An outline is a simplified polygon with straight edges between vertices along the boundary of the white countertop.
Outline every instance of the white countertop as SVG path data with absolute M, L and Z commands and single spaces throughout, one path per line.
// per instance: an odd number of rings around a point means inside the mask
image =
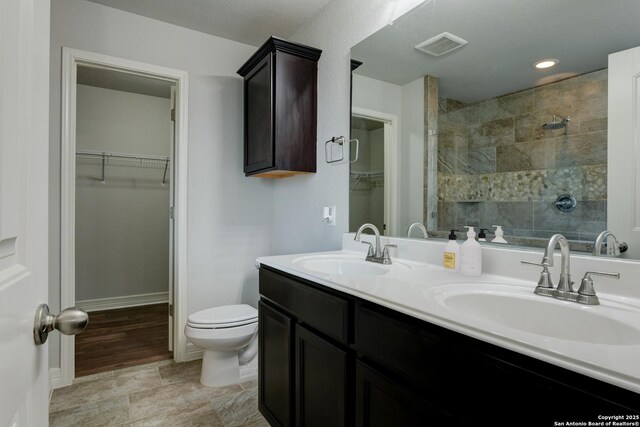
M 442 267 L 401 258 L 392 258 L 395 264 L 390 265 L 390 274 L 378 276 L 346 276 L 334 274 L 319 273 L 302 268 L 294 262 L 302 257 L 346 257 L 363 260 L 363 255 L 356 251 L 342 251 L 262 257 L 257 259 L 258 263 L 363 299 L 472 337 L 536 358 L 635 392 L 640 394 L 640 343 L 631 345 L 597 344 L 538 335 L 479 320 L 448 308 L 437 301 L 438 287 L 450 283 L 462 283 L 480 288 L 487 284 L 508 286 L 510 291 L 524 298 L 546 298 L 533 294 L 538 275 L 536 270 L 530 271 L 530 280 L 485 273 L 479 277 L 466 277 L 456 273 L 445 272 Z M 620 321 L 630 323 L 631 327 L 640 327 L 640 302 L 636 299 L 598 292 L 601 306 L 583 306 L 572 302 L 549 299 L 548 304 L 569 305 L 574 309 L 598 311 L 604 314 L 614 312 Z M 537 313 L 522 313 L 523 316 L 535 316 Z

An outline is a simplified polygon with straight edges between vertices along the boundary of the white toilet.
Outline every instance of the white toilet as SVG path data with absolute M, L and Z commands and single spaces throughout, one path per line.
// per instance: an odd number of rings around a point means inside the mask
M 190 314 L 185 329 L 185 334 L 189 341 L 204 350 L 200 383 L 206 386 L 218 387 L 239 382 L 257 375 L 257 353 L 258 311 L 254 308 L 245 304 L 214 307 Z

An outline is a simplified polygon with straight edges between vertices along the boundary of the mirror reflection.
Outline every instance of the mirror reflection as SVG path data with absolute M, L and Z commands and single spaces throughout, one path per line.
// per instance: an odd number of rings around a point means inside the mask
M 640 40 L 640 27 L 635 24 L 640 16 L 640 3 L 630 0 L 616 1 L 613 9 L 611 3 L 594 0 L 563 2 L 560 9 L 557 1 L 516 2 L 503 0 L 463 1 L 446 2 L 431 0 L 352 47 L 351 58 L 363 62 L 353 73 L 351 137 L 360 140 L 359 160 L 350 168 L 350 232 L 369 221 L 389 235 L 406 237 L 411 223 L 425 224 L 431 238 L 446 238 L 451 229 L 463 230 L 465 224 L 485 229 L 490 242 L 498 224 L 511 244 L 543 246 L 552 234 L 563 233 L 577 250 L 591 251 L 598 234 L 613 227 L 607 222 L 608 196 L 609 84 L 608 54 L 636 47 Z M 423 235 L 417 228 L 412 237 Z

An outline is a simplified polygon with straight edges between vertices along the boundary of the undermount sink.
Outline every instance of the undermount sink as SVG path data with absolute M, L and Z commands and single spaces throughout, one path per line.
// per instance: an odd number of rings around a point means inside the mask
M 623 308 L 600 306 L 587 307 L 570 302 L 556 300 L 533 294 L 533 287 L 530 293 L 521 289 L 514 290 L 510 285 L 476 283 L 474 284 L 450 284 L 432 288 L 429 292 L 431 298 L 444 307 L 461 315 L 499 326 L 541 336 L 592 344 L 617 345 L 640 345 L 640 326 L 633 313 Z
M 346 257 L 336 256 L 332 257 L 322 256 L 313 256 L 311 257 L 303 257 L 293 260 L 293 264 L 304 269 L 317 273 L 332 275 L 355 276 L 378 276 L 387 274 L 393 269 L 408 269 L 407 265 L 395 263 L 388 265 L 379 264 L 354 257 Z

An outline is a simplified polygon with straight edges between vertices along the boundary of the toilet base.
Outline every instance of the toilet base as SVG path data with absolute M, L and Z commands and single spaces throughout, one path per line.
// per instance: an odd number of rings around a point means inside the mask
M 252 380 L 257 378 L 258 368 L 258 358 L 257 354 L 248 364 L 239 365 L 237 352 L 203 351 L 202 367 L 200 383 L 209 387 L 219 387 Z
M 201 384 L 211 387 L 219 387 L 228 385 L 238 383 L 240 379 L 240 369 L 238 359 L 238 352 L 208 351 L 204 350 L 203 354 L 201 378 L 200 380 Z

